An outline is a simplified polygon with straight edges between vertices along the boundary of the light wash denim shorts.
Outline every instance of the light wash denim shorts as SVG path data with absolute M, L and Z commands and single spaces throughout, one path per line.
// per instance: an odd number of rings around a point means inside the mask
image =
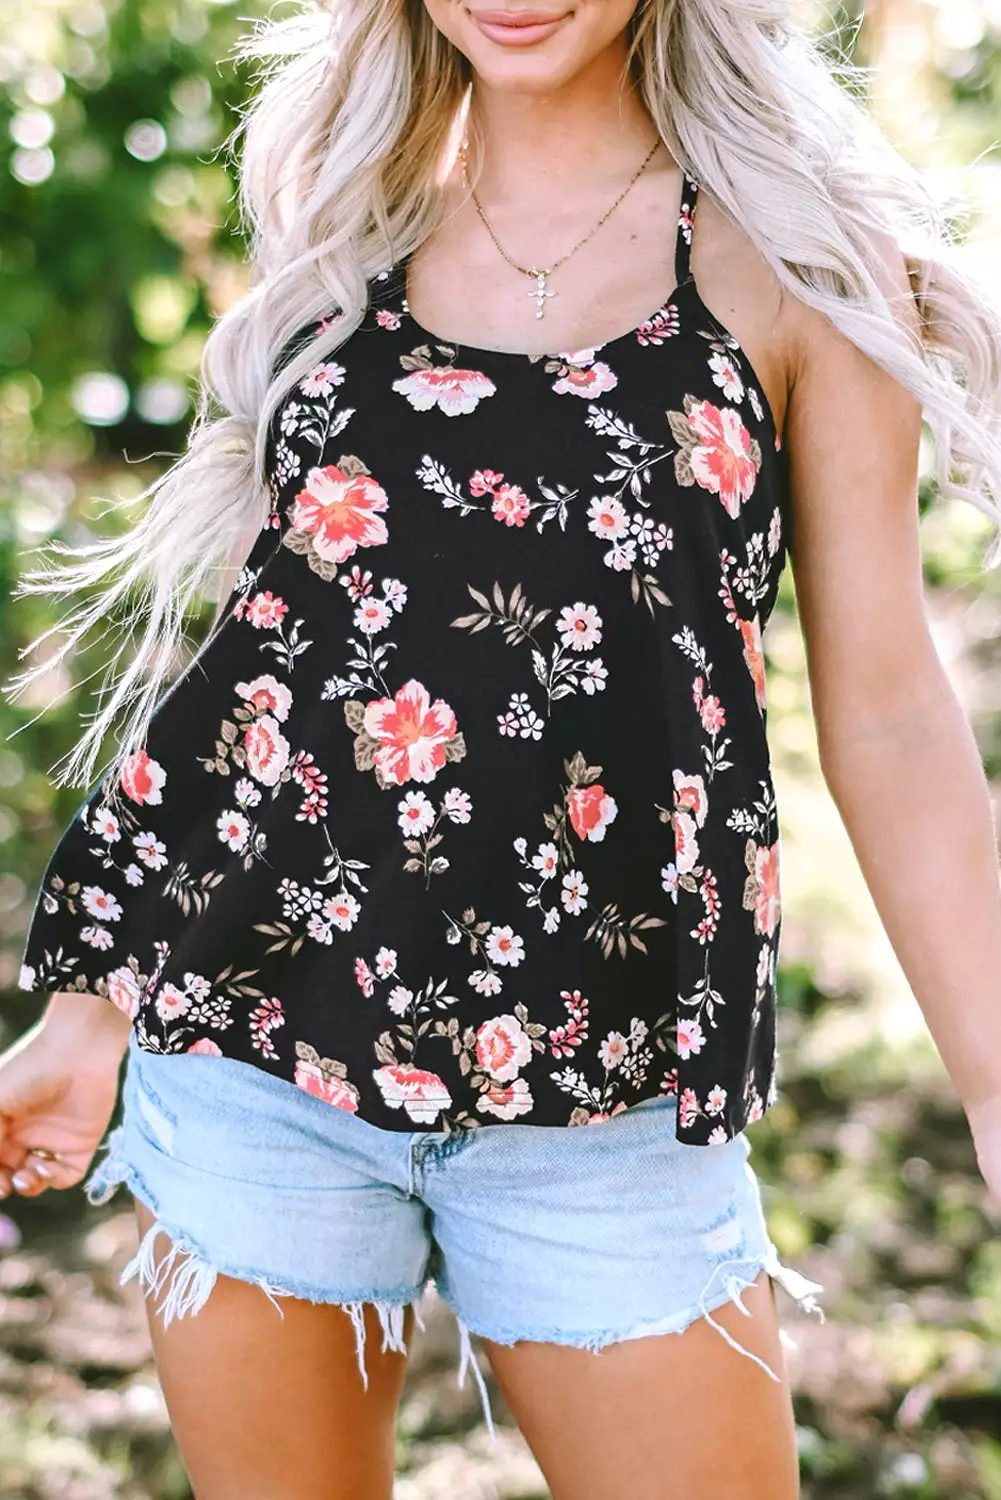
M 472 1367 L 492 1430 L 483 1379 L 470 1348 L 470 1332 L 505 1345 L 528 1339 L 595 1350 L 623 1340 L 683 1330 L 701 1315 L 776 1381 L 781 1377 L 711 1316 L 728 1299 L 751 1317 L 740 1296 L 764 1267 L 804 1309 L 824 1316 L 814 1296 L 824 1288 L 781 1263 L 769 1236 L 746 1133 L 713 1148 L 677 1143 L 675 1096 L 650 1099 L 597 1124 L 575 1127 L 491 1123 L 463 1133 L 390 1131 L 367 1123 L 242 1060 L 191 1053 L 163 1056 L 140 1049 L 133 1033 L 128 1049 L 121 1124 L 111 1131 L 84 1189 L 90 1202 L 103 1203 L 123 1182 L 156 1216 L 120 1281 L 137 1275 L 146 1295 L 158 1296 L 162 1324 L 202 1308 L 219 1273 L 258 1284 L 279 1310 L 283 1295 L 343 1305 L 354 1325 L 360 1374 L 365 1381 L 363 1304 L 375 1304 L 386 1348 L 403 1350 L 404 1311 L 431 1283 L 458 1317 L 460 1385 Z M 157 1269 L 153 1242 L 162 1231 L 173 1243 Z

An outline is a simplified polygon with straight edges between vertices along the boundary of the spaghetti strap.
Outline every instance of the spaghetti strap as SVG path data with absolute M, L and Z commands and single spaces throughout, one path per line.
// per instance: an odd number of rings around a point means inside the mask
M 691 248 L 695 210 L 699 184 L 682 168 L 683 182 L 681 202 L 677 228 L 675 252 L 675 266 L 678 286 L 692 279 L 691 263 Z

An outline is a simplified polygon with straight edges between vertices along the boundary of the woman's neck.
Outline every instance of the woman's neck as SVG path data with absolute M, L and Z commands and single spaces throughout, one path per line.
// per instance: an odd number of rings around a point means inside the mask
M 479 196 L 496 204 L 516 203 L 524 208 L 552 206 L 554 193 L 558 200 L 613 190 L 639 164 L 657 137 L 653 123 L 636 87 L 621 83 L 625 59 L 624 44 L 609 48 L 558 91 L 544 95 L 502 90 L 475 79 L 471 105 L 484 144 L 483 167 L 478 186 Z

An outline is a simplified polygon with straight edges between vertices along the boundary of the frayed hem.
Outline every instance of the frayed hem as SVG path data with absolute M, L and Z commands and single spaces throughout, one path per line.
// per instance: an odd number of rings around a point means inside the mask
M 355 1335 L 356 1358 L 363 1386 L 367 1391 L 369 1383 L 365 1360 L 366 1331 L 364 1312 L 366 1304 L 375 1307 L 382 1333 L 382 1351 L 406 1354 L 405 1317 L 407 1306 L 412 1307 L 418 1328 L 424 1328 L 418 1305 L 423 1289 L 409 1288 L 386 1295 L 373 1291 L 364 1296 L 335 1295 L 302 1285 L 279 1285 L 249 1270 L 211 1261 L 186 1233 L 163 1220 L 139 1173 L 126 1161 L 123 1153 L 124 1125 L 112 1131 L 104 1145 L 107 1154 L 83 1185 L 86 1198 L 94 1205 L 106 1203 L 123 1184 L 153 1212 L 153 1221 L 142 1236 L 136 1253 L 120 1273 L 119 1284 L 123 1286 L 135 1276 L 145 1298 L 151 1299 L 165 1330 L 175 1318 L 194 1316 L 204 1307 L 220 1274 L 261 1288 L 283 1318 L 285 1313 L 276 1298 L 293 1297 L 320 1305 L 340 1306 L 350 1319 Z M 158 1265 L 155 1259 L 155 1242 L 162 1232 L 172 1244 Z M 164 1293 L 158 1306 L 155 1298 Z
M 715 1266 L 695 1308 L 663 1319 L 644 1320 L 627 1328 L 569 1335 L 564 1329 L 500 1330 L 466 1322 L 449 1294 L 439 1289 L 439 1293 L 456 1314 L 463 1340 L 463 1377 L 465 1363 L 471 1361 L 477 1376 L 482 1377 L 469 1351 L 469 1333 L 506 1347 L 522 1342 L 540 1342 L 581 1349 L 597 1354 L 614 1345 L 650 1336 L 684 1332 L 701 1316 L 736 1350 L 759 1365 L 777 1384 L 784 1379 L 762 1358 L 742 1345 L 711 1314 L 732 1301 L 746 1317 L 754 1316 L 742 1300 L 742 1294 L 751 1287 L 762 1269 L 781 1285 L 803 1311 L 817 1315 L 822 1323 L 826 1314 L 815 1298 L 824 1288 L 781 1262 L 775 1245 L 770 1242 L 764 1255 L 739 1257 L 720 1262 Z M 794 1349 L 798 1346 L 785 1329 L 780 1327 L 779 1338 L 784 1347 Z M 724 1273 L 722 1290 L 711 1296 L 710 1291 L 718 1273 Z M 751 1271 L 741 1274 L 726 1269 L 736 1265 L 750 1266 Z

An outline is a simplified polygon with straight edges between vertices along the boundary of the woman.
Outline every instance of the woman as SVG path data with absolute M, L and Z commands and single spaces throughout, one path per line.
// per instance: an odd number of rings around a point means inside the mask
M 346 0 L 264 28 L 246 53 L 282 56 L 248 118 L 241 197 L 253 232 L 254 289 L 213 327 L 193 440 L 133 533 L 27 587 L 106 586 L 68 619 L 68 643 L 140 591 L 144 632 L 65 773 L 90 777 L 105 729 L 125 715 L 122 745 L 53 855 L 27 944 L 23 987 L 53 991 L 42 1017 L 0 1060 L 3 1184 L 28 1196 L 81 1181 L 111 1116 L 126 1046 L 125 1116 L 86 1187 L 93 1202 L 128 1184 L 143 1240 L 129 1268 L 160 1302 L 150 1330 L 173 1425 L 198 1498 L 391 1494 L 394 1420 L 416 1301 L 430 1277 L 458 1315 L 465 1368 L 475 1332 L 557 1500 L 712 1493 L 745 1500 L 797 1495 L 794 1431 L 772 1280 L 813 1310 L 818 1287 L 780 1264 L 765 1227 L 745 1129 L 775 1101 L 775 968 L 780 928 L 779 831 L 767 752 L 762 637 L 788 546 L 793 556 L 824 768 L 884 921 L 967 1111 L 989 1188 L 1001 1182 L 1001 907 L 991 813 L 976 745 L 934 651 L 923 609 L 915 483 L 922 409 L 939 441 L 941 486 L 996 516 L 1001 480 L 1000 318 L 957 264 L 917 175 L 874 136 L 779 6 L 585 0 L 534 11 L 444 0 Z M 197 666 L 161 692 L 186 609 L 228 560 L 233 570 Z

